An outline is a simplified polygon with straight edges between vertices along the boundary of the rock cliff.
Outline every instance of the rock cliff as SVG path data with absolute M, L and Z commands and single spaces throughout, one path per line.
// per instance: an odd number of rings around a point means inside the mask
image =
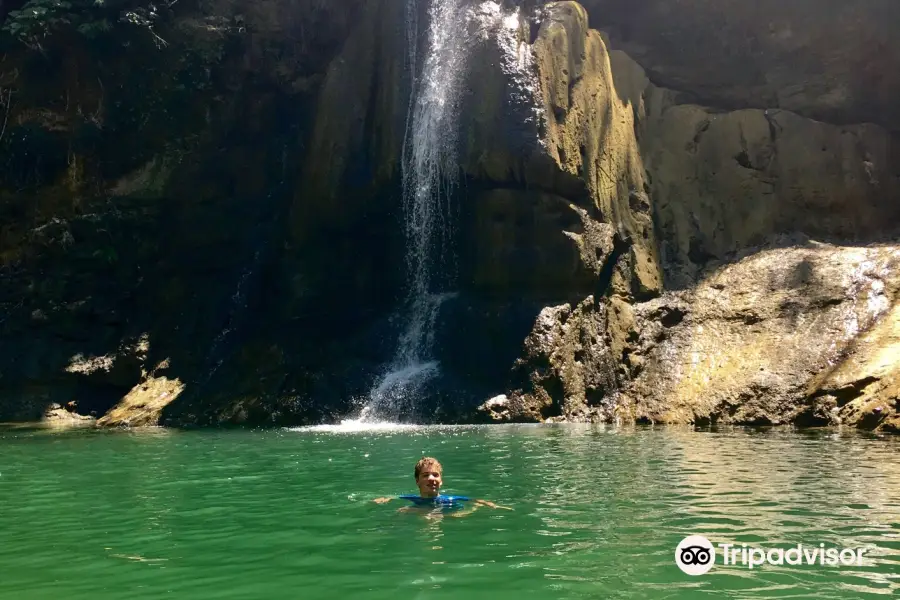
M 122 399 L 159 407 L 133 422 L 156 422 L 166 399 L 214 394 L 231 383 L 217 377 L 220 365 L 240 355 L 249 343 L 246 332 L 266 329 L 269 342 L 255 352 L 265 358 L 276 341 L 259 313 L 274 311 L 281 286 L 277 278 L 285 235 L 283 224 L 290 211 L 318 88 L 332 57 L 340 50 L 362 3 L 350 1 L 340 6 L 317 1 L 225 2 L 175 3 L 150 15 L 146 3 L 70 4 L 55 27 L 26 20 L 28 2 L 4 2 L 0 57 L 0 279 L 0 419 L 34 419 L 52 403 L 99 417 Z
M 652 422 L 854 424 L 891 428 L 897 409 L 894 385 L 899 361 L 871 348 L 882 343 L 890 347 L 895 289 L 900 187 L 897 137 L 877 125 L 830 125 L 785 110 L 744 108 L 730 112 L 685 102 L 685 95 L 655 85 L 629 56 L 617 50 L 578 79 L 607 78 L 616 94 L 598 98 L 589 110 L 614 115 L 630 122 L 617 149 L 620 157 L 643 167 L 646 186 L 632 188 L 631 214 L 644 205 L 653 216 L 647 247 L 657 248 L 664 281 L 641 296 L 614 281 L 586 298 L 542 310 L 514 368 L 510 391 L 482 405 L 482 412 L 497 420 L 647 420 Z M 824 384 L 834 371 L 852 373 L 842 384 L 850 391 L 840 399 L 831 392 L 839 383 Z M 538 63 L 544 79 L 568 76 L 567 64 Z M 606 205 L 595 218 L 615 223 L 622 215 Z M 568 35 L 590 40 L 580 24 L 566 23 Z M 634 266 L 640 246 L 631 229 L 628 236 Z M 542 27 L 536 46 L 550 32 Z M 550 98 L 565 96 L 551 88 Z
M 651 422 L 849 424 L 882 429 L 898 428 L 897 263 L 900 250 L 900 115 L 894 107 L 900 53 L 889 26 L 895 3 L 850 1 L 827 9 L 810 1 L 745 6 L 735 1 L 588 0 L 576 2 L 472 2 L 462 31 L 467 51 L 455 135 L 459 168 L 452 199 L 457 297 L 444 307 L 436 335 L 442 374 L 428 407 L 436 420 L 634 420 Z M 405 0 L 177 3 L 150 19 L 136 0 L 90 17 L 117 25 L 86 37 L 67 30 L 38 38 L 7 29 L 0 68 L 0 196 L 3 224 L 0 251 L 0 418 L 33 419 L 47 409 L 95 415 L 103 424 L 309 423 L 346 416 L 394 349 L 400 315 L 392 314 L 403 291 L 402 160 L 413 65 L 420 73 L 429 3 L 410 16 Z M 420 24 L 414 53 L 407 38 L 411 16 Z

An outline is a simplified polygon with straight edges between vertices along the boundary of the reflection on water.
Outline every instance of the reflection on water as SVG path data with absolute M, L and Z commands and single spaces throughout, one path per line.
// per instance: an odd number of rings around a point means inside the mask
M 773 597 L 853 598 L 900 593 L 900 472 L 896 460 L 900 441 L 856 434 L 736 431 L 703 434 L 686 428 L 527 426 L 381 428 L 367 431 L 292 430 L 261 432 L 90 432 L 0 431 L 0 528 L 5 534 L 0 550 L 0 598 L 155 598 L 168 593 L 180 598 L 339 597 L 390 598 L 618 598 Z M 749 544 L 767 548 L 803 544 L 869 548 L 861 567 L 769 566 L 755 569 L 717 564 L 709 574 L 693 578 L 682 574 L 674 564 L 674 546 L 688 534 L 706 535 L 713 543 Z M 483 508 L 461 518 L 400 512 L 402 501 L 373 505 L 374 497 L 414 491 L 413 464 L 424 454 L 437 456 L 444 465 L 445 491 L 483 498 L 514 508 L 513 512 Z
M 896 463 L 897 441 L 880 442 L 860 436 L 782 433 L 700 436 L 687 432 L 674 433 L 668 438 L 678 444 L 673 450 L 679 461 L 682 481 L 673 486 L 672 493 L 682 501 L 690 496 L 682 522 L 714 542 L 788 548 L 800 544 L 815 547 L 822 543 L 829 547 L 867 549 L 863 567 L 845 567 L 840 570 L 845 579 L 835 584 L 846 592 L 890 593 L 900 588 L 900 529 L 900 465 Z M 767 569 L 772 575 L 789 576 L 799 567 L 772 566 Z M 804 566 L 804 576 L 828 580 L 827 571 Z M 731 576 L 749 576 L 734 569 Z M 757 581 L 768 576 L 753 576 Z

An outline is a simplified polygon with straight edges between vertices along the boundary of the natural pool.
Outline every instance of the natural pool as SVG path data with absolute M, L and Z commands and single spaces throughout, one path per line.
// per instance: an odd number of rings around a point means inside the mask
M 900 594 L 900 440 L 836 431 L 805 432 L 736 430 L 714 433 L 681 428 L 618 428 L 556 425 L 394 428 L 375 431 L 318 430 L 101 432 L 0 429 L 0 598 L 128 599 L 169 597 L 190 599 L 363 598 L 516 598 L 850 598 Z M 709 573 L 694 578 L 681 572 L 673 561 L 677 543 L 688 534 L 703 534 L 713 542 L 788 548 L 797 544 L 868 548 L 863 566 L 726 566 L 717 562 Z M 480 509 L 465 518 L 434 518 L 397 512 L 400 502 L 374 505 L 374 497 L 414 491 L 413 466 L 422 455 L 435 455 L 444 465 L 445 491 L 489 499 L 515 510 Z

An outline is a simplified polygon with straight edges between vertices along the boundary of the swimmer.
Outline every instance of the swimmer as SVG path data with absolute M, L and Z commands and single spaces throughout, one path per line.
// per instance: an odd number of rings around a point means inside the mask
M 400 495 L 398 498 L 412 501 L 416 507 L 429 507 L 433 508 L 437 506 L 457 508 L 462 507 L 465 502 L 472 502 L 471 507 L 452 516 L 463 516 L 472 512 L 479 506 L 485 506 L 496 509 L 513 510 L 508 507 L 500 506 L 490 501 L 479 499 L 471 500 L 467 497 L 461 496 L 449 496 L 440 494 L 440 489 L 442 485 L 442 465 L 433 457 L 424 457 L 418 461 L 415 466 L 414 473 L 416 484 L 419 490 L 419 495 Z M 375 503 L 382 504 L 392 501 L 393 497 L 382 497 L 374 500 Z M 406 511 L 415 507 L 405 507 L 400 509 Z

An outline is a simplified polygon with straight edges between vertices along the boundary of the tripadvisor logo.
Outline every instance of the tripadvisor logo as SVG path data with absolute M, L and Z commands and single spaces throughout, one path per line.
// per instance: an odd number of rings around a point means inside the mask
M 766 550 L 756 547 L 748 547 L 745 543 L 738 547 L 734 544 L 717 544 L 722 550 L 722 565 L 740 565 L 752 569 L 766 564 L 799 566 L 804 564 L 826 566 L 861 566 L 865 548 L 826 548 L 824 543 L 820 543 L 818 547 L 799 544 L 788 549 L 776 548 Z M 715 563 L 716 551 L 712 543 L 704 536 L 692 535 L 682 539 L 675 550 L 675 562 L 684 573 L 695 576 L 707 573 Z
M 694 576 L 705 574 L 711 569 L 715 561 L 715 549 L 708 539 L 703 536 L 693 535 L 684 538 L 677 546 L 675 554 L 675 560 L 677 565 L 684 573 Z

